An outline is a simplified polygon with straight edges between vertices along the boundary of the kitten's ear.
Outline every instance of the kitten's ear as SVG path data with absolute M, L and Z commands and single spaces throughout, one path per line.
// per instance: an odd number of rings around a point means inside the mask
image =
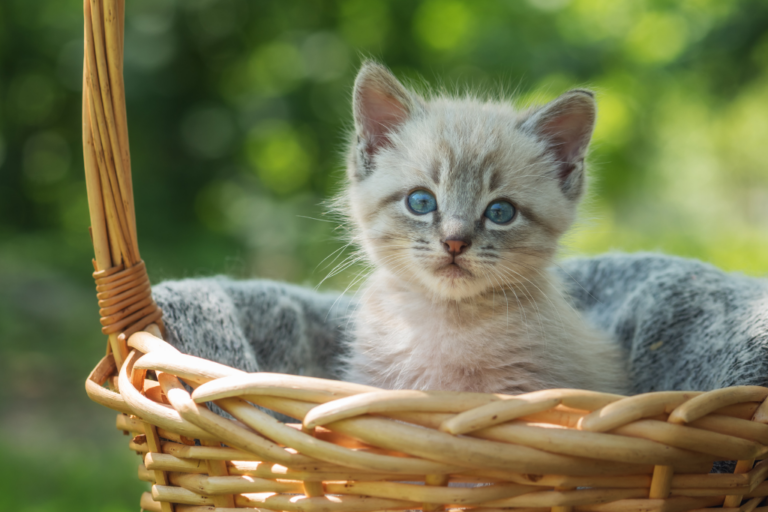
M 419 105 L 418 100 L 383 66 L 374 62 L 369 61 L 364 63 L 356 78 L 353 97 L 353 107 L 356 132 L 359 139 L 358 146 L 362 146 L 369 159 L 381 148 L 390 143 L 388 135 L 394 131 L 411 116 L 413 112 Z
M 529 130 L 546 142 L 558 162 L 561 187 L 565 195 L 571 199 L 577 199 L 584 190 L 584 160 L 596 121 L 596 105 L 592 91 L 578 89 L 567 92 L 535 112 L 523 122 L 523 128 Z

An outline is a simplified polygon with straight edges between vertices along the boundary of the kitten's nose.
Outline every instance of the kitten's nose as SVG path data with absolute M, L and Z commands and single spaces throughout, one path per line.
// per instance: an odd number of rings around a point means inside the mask
M 460 254 L 470 246 L 471 242 L 461 239 L 449 239 L 443 241 L 444 249 L 449 253 L 455 256 Z

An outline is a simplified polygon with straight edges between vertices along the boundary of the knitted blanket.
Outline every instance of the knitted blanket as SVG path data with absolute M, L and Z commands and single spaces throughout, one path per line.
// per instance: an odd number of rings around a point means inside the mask
M 611 254 L 598 257 L 568 259 L 557 266 L 575 306 L 596 326 L 610 333 L 626 351 L 633 393 L 666 390 L 708 390 L 733 385 L 768 385 L 768 280 L 726 273 L 698 261 L 652 254 Z M 153 287 L 154 298 L 163 310 L 168 342 L 183 352 L 252 372 L 263 371 L 336 378 L 339 358 L 343 351 L 343 339 L 354 303 L 351 298 L 332 293 L 321 293 L 293 285 L 262 280 L 238 281 L 223 277 L 164 282 Z

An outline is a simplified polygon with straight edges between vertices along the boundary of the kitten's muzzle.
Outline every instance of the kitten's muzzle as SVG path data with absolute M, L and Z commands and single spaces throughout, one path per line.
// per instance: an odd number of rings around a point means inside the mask
M 471 241 L 458 237 L 447 239 L 442 241 L 443 246 L 445 250 L 455 258 L 457 256 L 468 249 L 471 245 Z

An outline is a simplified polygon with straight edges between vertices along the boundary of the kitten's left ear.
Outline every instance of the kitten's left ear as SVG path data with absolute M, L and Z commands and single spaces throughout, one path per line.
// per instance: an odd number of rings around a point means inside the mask
M 355 81 L 353 97 L 353 111 L 355 122 L 356 132 L 368 157 L 372 158 L 380 149 L 390 144 L 389 136 L 403 125 L 420 106 L 419 99 L 402 85 L 387 68 L 375 62 L 367 61 L 363 65 Z
M 567 92 L 535 112 L 523 122 L 522 127 L 544 140 L 554 155 L 558 164 L 558 176 L 563 193 L 569 198 L 575 200 L 582 194 L 584 187 L 584 160 L 596 121 L 596 105 L 593 92 L 586 90 L 577 89 Z

